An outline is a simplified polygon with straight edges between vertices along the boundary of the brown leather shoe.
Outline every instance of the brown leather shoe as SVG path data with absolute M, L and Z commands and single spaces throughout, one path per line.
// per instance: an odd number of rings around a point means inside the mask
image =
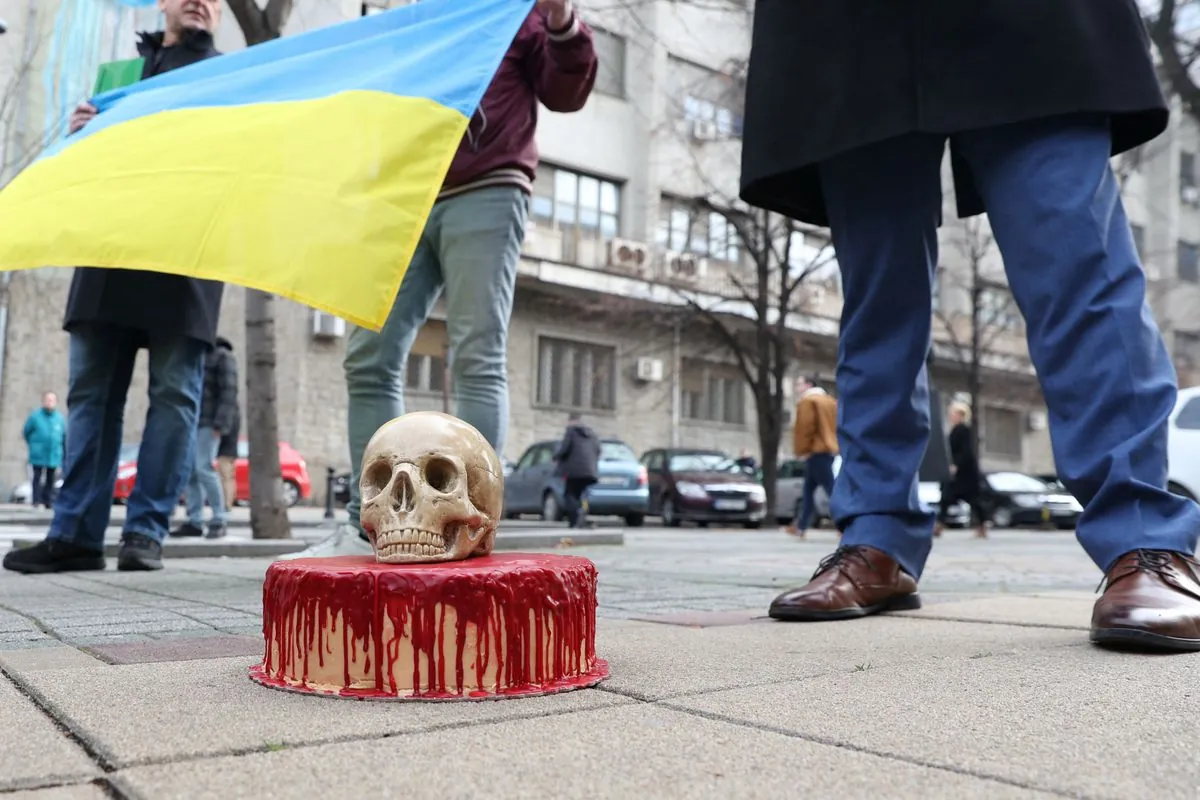
M 1094 606 L 1090 641 L 1101 646 L 1182 651 L 1200 651 L 1200 563 L 1184 555 L 1170 551 L 1136 550 L 1123 555 L 1105 575 L 1105 590 Z
M 829 621 L 863 617 L 883 611 L 920 609 L 921 604 L 915 580 L 901 569 L 895 560 L 875 548 L 852 545 L 840 547 L 821 562 L 809 583 L 803 587 L 787 591 L 774 599 L 769 610 L 769 617 L 785 621 Z

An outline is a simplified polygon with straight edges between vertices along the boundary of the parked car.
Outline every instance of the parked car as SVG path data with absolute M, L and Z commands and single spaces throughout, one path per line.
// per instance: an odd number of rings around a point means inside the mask
M 15 486 L 10 493 L 9 503 L 26 505 L 30 504 L 32 496 L 32 486 L 31 481 L 27 480 Z M 55 483 L 55 497 L 62 486 L 62 477 L 57 477 Z
M 1075 527 L 1083 509 L 1081 505 L 1073 496 L 1033 476 L 1017 472 L 995 472 L 986 474 L 984 478 L 985 483 L 981 501 L 990 514 L 993 525 L 1000 528 L 1044 525 L 1051 524 L 1060 529 L 1067 530 Z
M 280 462 L 285 502 L 289 507 L 311 497 L 312 487 L 304 458 L 286 442 L 279 442 Z M 123 503 L 127 500 L 133 488 L 137 473 L 137 458 L 139 445 L 135 443 L 123 444 L 120 451 L 117 478 L 114 488 L 114 502 Z M 238 455 L 235 463 L 236 503 L 250 502 L 248 451 L 248 443 L 245 439 L 238 441 Z
M 776 507 L 775 511 L 776 521 L 782 524 L 790 523 L 798 517 L 803 497 L 805 468 L 805 459 L 794 458 L 782 460 L 779 464 L 776 485 Z M 814 524 L 818 526 L 827 521 L 831 522 L 830 499 L 823 488 L 818 487 L 814 498 L 816 509 Z M 834 461 L 834 476 L 840 471 L 841 459 L 839 455 Z
M 350 499 L 350 486 L 351 474 L 348 470 L 335 475 L 333 479 L 333 494 L 335 502 L 344 505 L 348 504 Z M 505 479 L 510 475 L 515 465 L 510 461 L 506 459 L 502 459 Z
M 655 449 L 643 454 L 642 461 L 648 475 L 650 495 L 650 514 L 660 516 L 665 527 L 678 527 L 685 521 L 700 523 L 736 523 L 748 528 L 759 528 L 766 513 L 764 489 L 756 479 L 748 475 L 731 459 L 721 451 L 686 449 Z
M 647 474 L 628 445 L 618 439 L 602 439 L 597 483 L 591 486 L 585 495 L 588 516 L 621 516 L 628 526 L 635 527 L 643 525 L 648 509 Z M 504 492 L 506 517 L 516 518 L 524 514 L 539 514 L 543 520 L 558 521 L 565 518 L 565 482 L 553 459 L 559 440 L 536 442 L 526 450 L 505 480 Z
M 1195 500 L 1200 500 L 1200 386 L 1180 390 L 1175 408 L 1169 420 L 1168 439 L 1169 479 L 1168 488 L 1174 493 Z

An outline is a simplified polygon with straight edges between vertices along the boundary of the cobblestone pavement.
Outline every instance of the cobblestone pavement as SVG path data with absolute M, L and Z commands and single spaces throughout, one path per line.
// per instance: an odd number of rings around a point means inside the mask
M 109 571 L 49 576 L 0 575 L 0 647 L 46 647 L 61 643 L 90 647 L 192 637 L 260 636 L 261 583 L 268 559 L 177 559 L 160 573 L 121 573 Z M 837 540 L 831 532 L 818 533 L 801 542 L 776 531 L 712 530 L 661 530 L 649 528 L 627 534 L 625 546 L 570 549 L 594 560 L 600 571 L 600 615 L 610 618 L 633 618 L 692 612 L 764 610 L 772 597 L 784 588 L 804 581 Z M 937 542 L 921 587 L 927 604 L 987 595 L 1094 590 L 1099 574 L 1070 534 L 1001 530 L 985 541 L 971 539 L 966 532 L 950 532 Z

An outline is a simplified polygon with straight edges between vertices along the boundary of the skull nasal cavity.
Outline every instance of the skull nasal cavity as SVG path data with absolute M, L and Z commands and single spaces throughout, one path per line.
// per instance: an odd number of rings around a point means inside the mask
M 415 492 L 414 485 L 409 473 L 405 470 L 400 472 L 396 475 L 392 493 L 394 507 L 400 512 L 412 511 L 415 503 Z
M 451 492 L 455 490 L 458 479 L 458 471 L 454 464 L 446 459 L 438 458 L 432 458 L 424 465 L 424 477 L 427 483 L 435 490 L 441 492 Z

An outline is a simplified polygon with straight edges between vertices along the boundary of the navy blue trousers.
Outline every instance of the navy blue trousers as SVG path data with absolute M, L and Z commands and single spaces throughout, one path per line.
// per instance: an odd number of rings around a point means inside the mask
M 1149 548 L 1193 554 L 1200 531 L 1200 506 L 1167 492 L 1167 421 L 1176 400 L 1177 377 L 1145 299 L 1145 281 L 1110 163 L 1111 136 L 1104 117 L 1071 115 L 954 135 L 954 144 L 970 166 L 982 196 L 1015 300 L 1025 319 L 1030 352 L 1047 404 L 1058 476 L 1085 507 L 1076 535 L 1089 556 L 1104 570 L 1130 549 Z M 932 515 L 919 509 L 916 480 L 930 431 L 926 357 L 930 347 L 932 286 L 938 255 L 937 228 L 942 207 L 941 168 L 946 136 L 916 133 L 850 151 L 819 165 L 843 282 L 844 301 L 837 371 L 839 442 L 843 461 L 831 505 L 844 545 L 869 545 L 890 554 L 910 574 L 919 578 L 931 547 Z

